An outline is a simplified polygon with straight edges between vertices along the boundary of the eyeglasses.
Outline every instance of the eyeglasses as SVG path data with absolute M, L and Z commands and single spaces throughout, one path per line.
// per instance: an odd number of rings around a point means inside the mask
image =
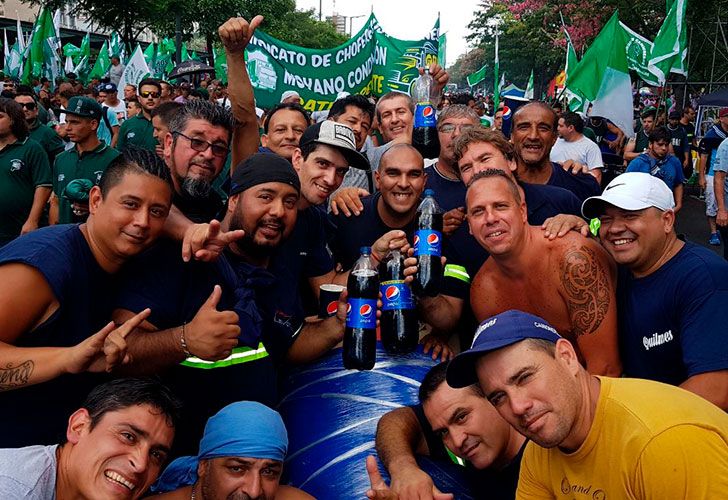
M 468 124 L 457 125 L 453 124 L 444 124 L 438 127 L 438 131 L 445 134 L 450 134 L 454 132 L 458 128 L 461 133 L 463 133 L 474 128 L 474 125 Z
M 180 132 L 173 132 L 173 135 L 181 136 L 190 141 L 190 145 L 193 150 L 200 152 L 205 152 L 209 148 L 211 148 L 213 155 L 219 157 L 223 157 L 227 156 L 228 152 L 228 146 L 226 145 L 214 144 L 204 140 L 200 139 L 192 138 L 183 134 Z
M 36 107 L 37 107 L 35 102 L 29 102 L 27 103 L 19 103 L 22 107 L 27 109 L 31 111 L 36 109 Z
M 161 94 L 159 92 L 149 91 L 143 91 L 139 93 L 142 98 L 151 98 L 155 99 L 159 98 Z

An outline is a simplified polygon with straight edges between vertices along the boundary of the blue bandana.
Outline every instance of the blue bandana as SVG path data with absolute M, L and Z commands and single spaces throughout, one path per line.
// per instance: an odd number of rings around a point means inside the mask
M 197 481 L 197 468 L 200 460 L 228 457 L 243 457 L 261 459 L 269 459 L 283 462 L 287 453 L 288 441 L 287 432 L 279 413 L 257 402 L 242 401 L 230 404 L 208 420 L 197 457 L 188 456 L 176 459 L 165 470 L 152 488 L 153 492 L 159 493 L 171 491 L 193 484 Z

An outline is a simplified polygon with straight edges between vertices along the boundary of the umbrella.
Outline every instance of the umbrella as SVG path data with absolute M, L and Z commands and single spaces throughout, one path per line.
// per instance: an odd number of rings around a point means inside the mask
M 176 79 L 188 75 L 204 73 L 211 73 L 215 70 L 210 66 L 200 62 L 192 60 L 188 60 L 183 62 L 176 66 L 168 76 L 169 79 Z

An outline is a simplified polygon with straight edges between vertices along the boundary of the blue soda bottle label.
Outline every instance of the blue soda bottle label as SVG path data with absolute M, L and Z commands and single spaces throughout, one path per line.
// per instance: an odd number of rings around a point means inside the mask
M 403 280 L 381 281 L 380 288 L 383 306 L 381 310 L 395 310 L 414 309 L 414 302 L 410 287 Z
M 416 231 L 414 237 L 414 256 L 426 255 L 430 255 L 438 257 L 442 256 L 441 239 L 442 241 L 441 233 L 437 231 L 421 229 Z
M 415 111 L 414 127 L 418 128 L 421 127 L 436 127 L 436 114 L 435 110 L 433 106 L 429 104 L 417 104 Z
M 376 309 L 377 303 L 376 299 L 350 298 L 348 300 L 346 322 L 346 327 L 351 328 L 376 328 Z

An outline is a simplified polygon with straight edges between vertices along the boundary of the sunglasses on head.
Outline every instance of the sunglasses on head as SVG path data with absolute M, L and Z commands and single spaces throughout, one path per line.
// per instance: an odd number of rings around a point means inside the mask
M 140 96 L 144 98 L 151 98 L 155 99 L 160 97 L 160 93 L 159 92 L 151 91 L 144 91 L 140 93 Z

